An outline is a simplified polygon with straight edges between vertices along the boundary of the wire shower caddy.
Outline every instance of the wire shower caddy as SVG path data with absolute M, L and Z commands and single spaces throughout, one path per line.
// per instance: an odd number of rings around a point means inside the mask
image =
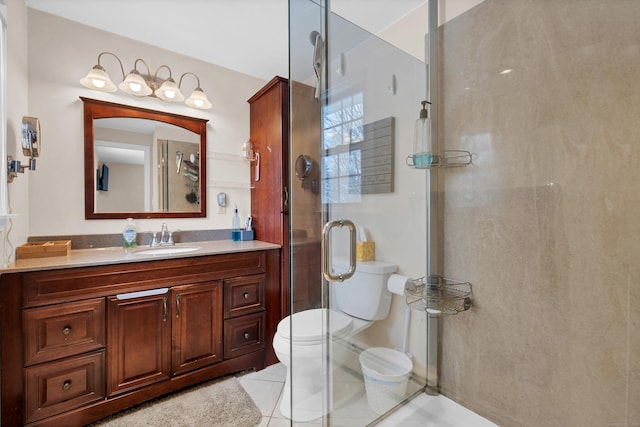
M 410 308 L 422 311 L 426 311 L 431 314 L 439 314 L 454 315 L 460 312 L 468 310 L 472 304 L 471 296 L 472 290 L 470 282 L 464 282 L 437 276 L 433 276 L 428 280 L 424 277 L 412 280 L 405 288 L 405 296 L 407 304 Z M 430 281 L 435 283 L 427 283 Z

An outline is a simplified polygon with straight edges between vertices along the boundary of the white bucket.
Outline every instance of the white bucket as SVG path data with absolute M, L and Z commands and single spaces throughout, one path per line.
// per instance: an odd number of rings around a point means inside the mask
M 367 400 L 371 409 L 379 414 L 383 414 L 404 400 L 406 396 L 406 392 L 409 376 L 412 370 L 412 360 L 404 353 L 393 349 L 381 347 L 374 347 L 361 352 L 359 358 L 364 378 Z

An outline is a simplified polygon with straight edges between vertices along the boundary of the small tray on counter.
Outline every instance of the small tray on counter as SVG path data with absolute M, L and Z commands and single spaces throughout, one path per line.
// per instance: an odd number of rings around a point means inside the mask
M 29 242 L 19 246 L 16 249 L 16 259 L 21 259 L 40 258 L 62 256 L 67 256 L 71 249 L 71 240 L 60 240 L 57 241 Z

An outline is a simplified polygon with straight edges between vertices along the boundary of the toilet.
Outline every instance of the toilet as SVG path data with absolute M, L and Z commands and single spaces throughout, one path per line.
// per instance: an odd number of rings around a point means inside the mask
M 345 363 L 350 356 L 355 357 L 348 347 L 342 344 L 350 338 L 370 326 L 374 321 L 386 318 L 389 312 L 392 296 L 387 287 L 387 280 L 397 267 L 393 264 L 381 261 L 357 262 L 355 274 L 343 282 L 332 282 L 332 309 L 323 308 L 306 310 L 292 314 L 279 322 L 273 341 L 273 347 L 277 357 L 287 368 L 287 373 L 280 408 L 281 413 L 289 419 L 302 422 L 316 419 L 328 413 L 332 408 L 327 403 L 323 386 L 326 375 L 323 364 L 327 350 L 323 333 L 323 324 L 330 332 L 332 339 L 329 344 L 334 370 L 329 373 L 331 385 L 337 381 L 335 369 Z M 337 269 L 346 268 L 346 263 L 337 260 L 334 264 Z M 292 393 L 294 397 L 293 410 L 291 403 Z

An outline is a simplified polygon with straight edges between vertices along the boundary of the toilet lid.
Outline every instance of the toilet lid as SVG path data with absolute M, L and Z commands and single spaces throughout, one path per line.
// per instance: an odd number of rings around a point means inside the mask
M 329 316 L 330 330 L 332 336 L 341 336 L 348 332 L 352 326 L 352 318 L 342 312 L 325 309 L 311 309 L 295 313 L 279 322 L 276 332 L 286 339 L 291 339 L 291 318 L 293 318 L 293 342 L 311 342 L 323 339 L 323 335 L 322 330 L 327 321 L 327 316 Z

